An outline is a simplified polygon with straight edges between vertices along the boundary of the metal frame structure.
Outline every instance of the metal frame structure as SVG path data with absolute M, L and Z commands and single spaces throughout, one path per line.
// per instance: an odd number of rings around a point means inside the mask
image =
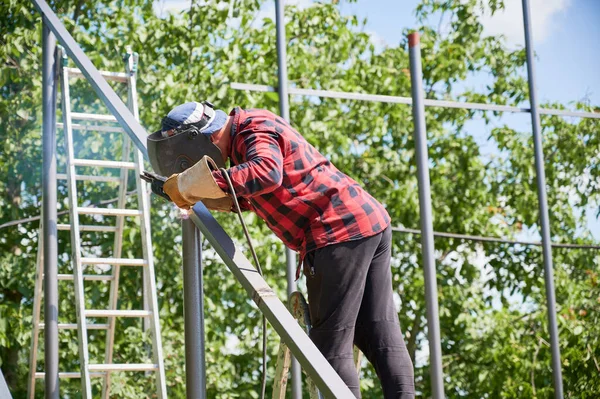
M 544 168 L 539 121 L 539 114 L 600 119 L 600 113 L 570 111 L 539 108 L 536 97 L 529 1 L 522 0 L 524 20 L 530 95 L 530 108 L 424 99 L 419 94 L 419 82 L 413 77 L 413 98 L 291 88 L 287 81 L 285 54 L 285 25 L 281 0 L 276 0 L 279 66 L 279 89 L 267 86 L 234 83 L 230 86 L 235 89 L 261 91 L 278 91 L 280 95 L 280 111 L 284 118 L 289 111 L 288 95 L 300 95 L 414 105 L 414 119 L 423 121 L 424 107 L 444 107 L 488 111 L 530 113 L 532 117 L 539 202 L 541 220 L 546 292 L 552 352 L 553 381 L 556 398 L 563 398 L 552 270 L 551 248 L 558 245 L 551 243 L 545 186 Z M 195 207 L 191 219 L 203 233 L 273 325 L 323 392 L 339 398 L 348 394 L 347 388 L 331 368 L 247 259 L 236 248 L 232 241 L 200 202 Z M 51 120 L 56 102 L 51 100 L 55 92 L 52 82 L 46 78 L 52 76 L 53 61 L 51 57 L 52 32 L 65 47 L 84 75 L 144 156 L 148 156 L 145 147 L 146 133 L 64 28 L 56 16 L 43 0 L 32 0 L 43 17 L 45 27 L 43 31 L 44 45 L 44 173 L 45 179 L 44 190 L 46 195 L 52 181 L 52 158 L 56 156 L 51 147 L 55 123 Z M 56 250 L 52 251 L 50 240 L 56 240 L 56 215 L 45 210 L 56 211 L 55 199 L 45 195 L 42 222 L 49 243 L 44 252 L 47 289 L 53 287 L 56 264 Z M 433 251 L 433 232 L 428 226 L 426 211 L 432 207 L 427 195 L 426 180 L 427 173 L 422 164 L 418 173 L 422 220 L 420 232 L 423 236 L 424 252 Z M 426 261 L 426 278 L 429 282 L 426 295 L 429 329 L 440 323 L 431 309 L 437 308 L 435 281 L 435 263 L 430 260 Z M 434 347 L 432 354 L 432 384 L 435 398 L 443 398 L 443 373 Z M 51 350 L 57 334 L 46 334 L 47 365 L 58 358 L 57 351 Z M 413 69 L 411 75 L 420 76 L 420 66 L 417 60 L 418 45 L 411 46 L 411 65 Z M 49 370 L 47 381 L 57 381 L 47 392 L 58 392 L 57 370 Z M 416 123 L 415 135 L 423 139 L 425 131 L 424 124 Z M 420 149 L 419 163 L 427 159 L 426 147 Z M 430 346 L 439 346 L 439 336 L 430 336 Z M 52 311 L 52 299 L 45 305 Z M 199 348 L 194 355 L 202 354 Z M 539 243 L 526 243 L 533 246 Z M 190 378 L 200 378 L 196 375 Z
M 270 86 L 242 83 L 233 83 L 229 86 L 234 89 L 262 92 L 279 92 L 280 112 L 289 118 L 288 95 L 296 95 L 412 105 L 415 124 L 415 136 L 421 222 L 421 231 L 394 227 L 395 231 L 422 234 L 422 241 L 425 281 L 425 294 L 429 335 L 429 345 L 431 360 L 431 381 L 434 399 L 444 398 L 443 374 L 442 369 L 435 262 L 433 255 L 434 247 L 431 211 L 425 118 L 425 107 L 440 107 L 531 114 L 535 151 L 536 174 L 541 225 L 546 295 L 548 311 L 549 331 L 551 338 L 552 362 L 554 393 L 555 398 L 563 399 L 562 377 L 557 323 L 551 247 L 586 248 L 596 248 L 596 246 L 585 246 L 565 244 L 555 244 L 551 242 L 549 217 L 545 186 L 544 162 L 541 132 L 539 118 L 539 114 L 573 117 L 600 119 L 600 113 L 571 111 L 540 108 L 537 102 L 529 1 L 522 0 L 525 39 L 530 97 L 530 107 L 526 108 L 500 105 L 425 99 L 422 87 L 422 70 L 420 56 L 419 36 L 415 33 L 409 35 L 409 50 L 411 77 L 412 98 L 406 97 L 307 89 L 290 87 L 287 80 L 286 54 L 285 43 L 281 38 L 285 28 L 281 0 L 275 0 L 277 8 L 276 15 L 277 47 L 279 71 L 279 86 L 275 88 Z M 445 233 L 436 233 L 440 236 L 499 242 L 520 243 L 527 245 L 541 245 L 535 242 L 522 242 L 492 238 Z
M 128 161 L 132 158 L 131 139 L 123 134 L 122 161 L 81 159 L 76 157 L 74 149 L 73 119 L 100 121 L 115 121 L 114 116 L 77 113 L 71 112 L 70 78 L 84 78 L 80 70 L 67 67 L 68 58 L 59 50 L 54 58 L 63 60 L 57 77 L 52 77 L 60 82 L 63 123 L 59 124 L 65 133 L 66 165 L 66 174 L 54 174 L 54 179 L 67 180 L 70 224 L 55 224 L 56 230 L 70 230 L 73 274 L 47 274 L 44 281 L 54 283 L 61 280 L 74 282 L 77 323 L 61 323 L 56 326 L 58 330 L 77 329 L 80 372 L 58 372 L 58 378 L 81 378 L 83 398 L 92 398 L 91 377 L 103 377 L 102 398 L 110 397 L 111 371 L 154 371 L 156 378 L 157 397 L 166 398 L 166 386 L 155 283 L 153 255 L 151 251 L 150 218 L 147 186 L 141 183 L 140 174 L 143 170 L 142 153 L 138 150 L 133 151 L 133 162 Z M 145 330 L 151 330 L 152 346 L 152 363 L 130 364 L 113 364 L 115 324 L 117 317 L 143 317 Z M 53 311 L 46 315 L 46 323 L 40 323 L 41 282 L 44 277 L 39 260 L 42 255 L 38 251 L 38 266 L 34 299 L 32 350 L 30 356 L 29 397 L 33 399 L 35 392 L 35 379 L 48 377 L 47 381 L 54 381 L 55 372 L 52 367 L 46 372 L 37 372 L 37 349 L 39 330 L 52 328 L 52 316 L 58 312 L 58 307 L 53 305 Z M 144 310 L 117 310 L 120 270 L 121 266 L 142 266 Z M 107 182 L 118 183 L 117 208 L 80 207 L 78 203 L 77 181 Z M 83 253 L 81 235 L 82 231 L 114 232 L 112 258 L 88 257 Z M 136 85 L 137 54 L 128 49 L 125 60 L 126 73 L 101 73 L 105 78 L 128 84 L 128 105 L 137 120 L 138 116 Z M 125 217 L 139 215 L 141 244 L 143 255 L 141 259 L 121 258 Z M 87 310 L 84 294 L 84 281 L 102 281 L 110 283 L 110 295 L 108 309 Z M 92 364 L 89 360 L 88 329 L 106 330 L 106 344 L 104 362 L 100 364 Z M 82 213 L 116 217 L 115 226 L 89 225 L 80 225 L 79 217 Z M 134 170 L 138 194 L 137 209 L 125 209 L 129 170 Z M 81 167 L 120 168 L 120 177 L 77 174 L 76 168 Z M 112 275 L 84 274 L 85 265 L 105 265 L 111 265 Z M 108 318 L 108 323 L 88 323 L 90 317 Z M 46 293 L 46 304 L 53 304 L 56 299 Z M 41 236 L 40 247 L 45 247 L 49 240 Z M 53 395 L 58 388 L 49 391 L 46 381 L 46 391 Z M 123 128 L 110 130 L 124 133 Z M 85 130 L 82 125 L 78 125 L 78 130 Z M 44 260 L 53 258 L 44 254 Z M 54 195 L 56 199 L 56 186 L 54 186 Z M 55 136 L 52 144 L 56 146 Z
M 342 398 L 352 397 L 352 393 L 312 342 L 258 272 L 236 246 L 231 239 L 201 202 L 193 208 L 191 219 L 204 235 L 254 301 L 318 387 L 327 397 Z M 42 15 L 43 20 L 65 48 L 70 58 L 74 61 L 100 98 L 106 105 L 129 136 L 142 155 L 147 156 L 146 141 L 146 133 L 134 116 L 106 82 L 101 74 L 83 52 L 44 0 L 31 0 Z M 188 341 L 186 334 L 186 346 L 195 345 L 198 349 L 191 350 L 195 356 L 201 356 L 200 345 Z M 47 375 L 48 379 L 56 379 L 56 393 L 58 393 L 58 369 Z M 195 245 L 188 245 L 184 257 L 192 255 L 190 251 L 198 250 Z M 98 214 L 97 208 L 80 208 L 87 214 Z M 198 372 L 191 377 L 190 384 L 194 383 L 195 379 L 202 378 Z M 51 220 L 46 212 L 41 223 L 46 224 Z M 50 277 L 46 274 L 45 281 L 55 283 Z M 184 305 L 198 307 L 197 303 L 191 302 Z M 50 83 L 45 82 L 44 89 L 51 89 Z M 45 64 L 44 74 L 52 68 Z M 130 213 L 120 212 L 112 213 L 124 215 Z M 45 120 L 44 127 L 48 126 L 49 122 Z M 188 391 L 187 398 L 193 398 Z M 57 359 L 57 352 L 52 355 Z

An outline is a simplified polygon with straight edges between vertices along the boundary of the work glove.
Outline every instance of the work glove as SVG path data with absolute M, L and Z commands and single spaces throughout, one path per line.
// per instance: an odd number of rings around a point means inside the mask
M 223 210 L 228 206 L 227 211 L 231 210 L 232 199 L 217 184 L 212 175 L 212 170 L 217 170 L 217 166 L 213 160 L 208 156 L 204 156 L 201 160 L 181 173 L 171 175 L 164 184 L 163 190 L 177 206 L 184 209 L 188 209 L 201 200 L 208 200 L 213 209 L 207 205 L 208 209 Z
M 232 197 L 228 195 L 222 198 L 216 199 L 202 199 L 203 204 L 210 210 L 225 212 L 231 212 L 233 207 L 233 202 Z

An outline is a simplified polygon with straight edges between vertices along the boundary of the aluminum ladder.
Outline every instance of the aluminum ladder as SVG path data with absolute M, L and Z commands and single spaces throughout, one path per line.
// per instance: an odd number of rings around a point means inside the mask
M 60 378 L 81 378 L 82 395 L 84 399 L 92 399 L 91 377 L 103 377 L 102 398 L 106 399 L 110 397 L 111 371 L 142 371 L 155 373 L 158 399 L 167 398 L 164 365 L 163 359 L 151 238 L 149 196 L 146 183 L 139 178 L 143 165 L 143 156 L 139 150 L 132 150 L 131 141 L 121 128 L 110 126 L 94 125 L 90 130 L 112 132 L 123 132 L 122 161 L 80 159 L 74 154 L 73 129 L 86 130 L 89 125 L 72 123 L 75 121 L 115 122 L 114 116 L 71 112 L 69 78 L 85 78 L 79 69 L 67 67 L 67 57 L 61 52 L 62 64 L 58 78 L 60 82 L 63 122 L 56 125 L 64 130 L 66 153 L 66 174 L 58 174 L 57 179 L 67 180 L 70 224 L 58 224 L 58 230 L 70 230 L 72 254 L 71 259 L 73 274 L 58 274 L 58 281 L 74 281 L 77 323 L 59 323 L 59 330 L 78 329 L 80 371 L 58 373 Z M 113 364 L 115 324 L 116 317 L 144 317 L 144 329 L 149 330 L 152 338 L 152 363 L 130 364 Z M 30 371 L 28 383 L 28 398 L 33 399 L 35 392 L 35 380 L 45 378 L 45 373 L 37 371 L 37 356 L 39 332 L 45 326 L 40 320 L 43 280 L 43 245 L 40 225 L 34 300 L 32 341 L 30 355 Z M 122 266 L 143 268 L 144 310 L 118 310 L 117 306 L 120 270 Z M 76 180 L 115 183 L 119 184 L 117 204 L 115 208 L 86 207 L 79 206 Z M 124 59 L 126 73 L 102 72 L 104 79 L 128 84 L 128 107 L 139 121 L 136 87 L 137 55 L 128 48 Z M 114 232 L 113 256 L 109 258 L 83 256 L 80 232 Z M 126 217 L 139 217 L 143 259 L 122 258 L 123 230 Z M 84 281 L 102 281 L 110 283 L 109 309 L 85 309 Z M 89 360 L 88 329 L 106 329 L 106 346 L 103 364 L 91 364 Z M 126 203 L 128 175 L 129 170 L 135 170 L 138 205 L 138 209 L 125 209 Z M 76 167 L 113 168 L 120 169 L 120 176 L 97 176 L 77 174 Z M 114 226 L 80 225 L 79 215 L 95 215 L 99 217 L 117 217 Z M 109 265 L 112 270 L 111 274 L 84 274 L 84 267 Z M 88 323 L 87 318 L 107 318 L 107 323 Z M 133 163 L 129 160 L 133 151 Z

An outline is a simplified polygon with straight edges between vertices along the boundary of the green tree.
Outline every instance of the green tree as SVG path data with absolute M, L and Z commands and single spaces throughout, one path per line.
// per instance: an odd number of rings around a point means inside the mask
M 274 20 L 255 20 L 264 1 L 192 2 L 192 9 L 159 17 L 153 10 L 153 1 L 131 0 L 82 2 L 55 1 L 51 6 L 99 69 L 122 70 L 121 54 L 127 44 L 140 53 L 139 96 L 142 124 L 152 131 L 170 108 L 182 102 L 207 97 L 223 110 L 238 105 L 278 110 L 277 94 L 232 91 L 231 81 L 277 85 Z M 436 238 L 443 361 L 448 397 L 549 397 L 552 389 L 541 254 L 540 248 Z M 526 228 L 537 229 L 538 217 L 531 133 L 506 126 L 494 113 L 428 107 L 427 120 L 435 230 L 513 238 Z M 295 127 L 341 169 L 357 180 L 386 205 L 395 225 L 418 229 L 418 201 L 411 111 L 409 106 L 293 96 L 290 116 Z M 508 49 L 502 37 L 484 37 L 479 17 L 483 5 L 495 12 L 503 2 L 424 0 L 415 11 L 421 26 L 424 82 L 427 98 L 519 105 L 527 104 L 524 51 Z M 26 0 L 10 0 L 0 5 L 0 56 L 4 65 L 0 79 L 0 223 L 39 214 L 41 185 L 41 84 L 40 17 Z M 291 84 L 297 87 L 411 96 L 406 38 L 377 52 L 357 17 L 341 15 L 339 1 L 321 1 L 308 8 L 287 7 L 288 69 Z M 205 288 L 208 397 L 257 397 L 260 384 L 260 313 L 211 249 L 205 248 Z M 553 241 L 595 244 L 585 225 L 586 209 L 598 202 L 598 121 L 542 116 Z M 565 390 L 568 397 L 595 397 L 600 389 L 598 254 L 587 250 L 553 250 Z M 16 398 L 25 396 L 38 223 L 30 223 L 0 230 L 0 362 Z M 169 395 L 183 398 L 185 389 L 180 227 L 173 207 L 154 197 L 152 219 L 162 329 Z M 393 278 L 400 304 L 399 313 L 409 351 L 415 360 L 417 390 L 424 397 L 431 396 L 427 360 L 419 356 L 427 348 L 424 294 L 418 235 L 394 234 Z M 283 299 L 285 295 L 284 248 L 254 215 L 245 215 L 268 281 Z M 122 147 L 117 136 L 90 132 L 77 138 L 77 150 L 81 156 L 118 159 Z M 148 339 L 134 320 L 121 323 L 116 339 L 118 361 L 144 358 L 139 343 Z M 114 376 L 114 396 L 138 398 L 153 384 L 149 376 Z M 464 124 L 474 117 L 489 122 L 490 142 L 499 149 L 492 159 L 487 158 Z M 106 112 L 86 82 L 72 83 L 73 108 L 79 111 Z M 139 274 L 124 270 L 121 307 L 138 308 L 141 289 Z M 76 336 L 61 333 L 61 369 L 76 369 Z M 365 399 L 382 397 L 373 368 L 364 366 L 361 379 Z M 140 251 L 134 224 L 126 225 L 124 254 L 135 257 Z M 74 316 L 72 290 L 67 285 L 61 288 L 62 321 Z M 111 254 L 112 235 L 85 236 L 106 255 Z M 461 89 L 472 75 L 484 75 L 491 81 L 484 90 Z M 86 184 L 80 201 L 103 201 L 101 186 Z M 68 271 L 69 238 L 66 231 L 59 236 L 62 270 Z M 278 339 L 272 330 L 269 335 L 269 377 L 272 382 Z M 101 301 L 108 298 L 107 286 L 87 284 L 86 294 Z M 92 359 L 101 360 L 105 335 L 94 332 Z M 63 394 L 78 395 L 79 381 L 62 380 Z M 232 215 L 217 215 L 223 226 L 238 226 Z M 66 210 L 66 187 L 61 183 L 59 211 Z M 227 230 L 244 246 L 241 231 L 233 227 Z M 439 17 L 450 23 L 450 29 L 438 30 Z M 591 104 L 577 104 L 578 109 L 593 111 Z

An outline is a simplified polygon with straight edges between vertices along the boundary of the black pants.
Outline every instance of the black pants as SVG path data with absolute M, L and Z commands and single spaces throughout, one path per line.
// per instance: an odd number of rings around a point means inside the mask
M 353 346 L 356 345 L 373 365 L 382 385 L 385 398 L 411 398 L 415 397 L 413 366 L 404 342 L 393 300 L 390 263 L 391 255 L 391 230 L 389 226 L 384 232 L 368 238 L 331 245 L 308 253 L 305 258 L 304 272 L 306 276 L 309 306 L 312 328 L 309 334 L 312 340 L 355 395 L 360 399 L 360 391 L 358 375 L 353 362 Z

